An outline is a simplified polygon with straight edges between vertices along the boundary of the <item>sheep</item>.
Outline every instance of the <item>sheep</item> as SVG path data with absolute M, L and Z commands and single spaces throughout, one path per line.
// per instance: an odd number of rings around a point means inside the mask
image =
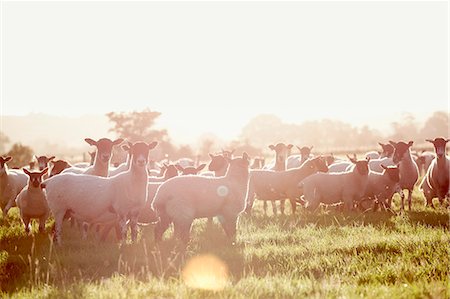
M 450 174 L 450 158 L 446 154 L 446 145 L 450 140 L 450 139 L 436 138 L 434 140 L 426 139 L 426 141 L 432 143 L 435 149 L 436 157 L 432 162 L 426 173 L 426 174 L 421 183 L 420 187 L 424 194 L 426 199 L 426 205 L 434 208 L 433 201 L 432 203 L 433 198 L 437 197 L 442 205 L 444 200 L 446 197 L 447 203 L 450 198 L 450 184 L 449 180 Z
M 8 169 L 7 163 L 13 159 L 9 156 L 4 157 L 0 155 L 0 207 L 2 210 L 5 218 L 10 208 L 15 207 L 15 199 L 17 195 L 27 184 L 28 176 L 21 172 L 12 171 Z
M 421 175 L 425 175 L 430 166 L 432 162 L 435 158 L 435 153 L 427 151 L 423 151 L 415 157 L 415 161 L 419 169 L 419 174 Z
M 82 162 L 76 163 L 72 166 L 76 167 L 81 168 L 86 168 L 94 164 L 95 157 L 96 155 L 96 151 L 92 151 L 94 152 L 88 152 L 88 153 L 90 157 L 90 162 Z
M 45 168 L 41 171 L 37 172 L 31 172 L 24 168 L 23 170 L 28 177 L 29 177 L 27 186 L 17 195 L 16 204 L 20 211 L 20 215 L 25 228 L 25 232 L 29 235 L 29 225 L 31 219 L 39 219 L 39 231 L 42 232 L 45 230 L 45 223 L 49 215 L 49 208 L 46 197 L 46 192 L 43 188 L 42 183 L 43 177 L 47 172 L 49 168 Z
M 184 168 L 189 167 L 193 167 L 195 164 L 194 160 L 193 160 L 189 158 L 181 158 L 174 164 L 177 164 Z
M 222 150 L 222 155 L 224 158 L 231 159 L 233 158 L 233 154 L 235 151 L 235 149 L 229 150 L 224 150 L 222 147 L 221 152 Z
M 287 169 L 294 168 L 298 167 L 306 161 L 307 159 L 312 157 L 311 152 L 313 146 L 309 147 L 306 146 L 302 147 L 297 146 L 300 152 L 300 155 L 292 155 L 287 158 Z
M 199 174 L 202 169 L 206 167 L 206 164 L 202 164 L 197 167 L 192 166 L 184 167 L 178 164 L 175 165 L 177 169 L 181 174 L 182 175 L 195 175 Z
M 69 173 L 67 172 L 82 174 L 87 174 L 104 177 L 107 177 L 109 173 L 109 166 L 112 154 L 112 150 L 113 146 L 117 145 L 123 142 L 122 138 L 112 141 L 107 138 L 102 138 L 97 141 L 86 137 L 85 141 L 89 144 L 97 147 L 97 150 L 93 165 L 86 168 L 82 168 L 72 167 L 64 170 L 63 173 Z
M 265 158 L 263 157 L 255 157 L 252 164 L 251 163 L 250 169 L 262 169 L 264 167 L 265 163 Z
M 345 160 L 340 160 L 336 161 L 330 165 L 329 163 L 328 173 L 343 172 L 350 170 L 353 166 L 354 165 L 350 160 L 355 159 L 353 160 L 357 160 L 357 158 L 356 154 L 353 154 L 353 158 L 351 158 L 348 154 L 347 156 L 348 160 L 344 161 Z
M 70 163 L 64 160 L 57 160 L 55 161 L 53 160 L 49 163 L 51 164 L 51 168 L 50 172 L 49 177 L 51 177 L 60 173 L 65 169 L 71 167 Z
M 111 177 L 104 177 L 71 173 L 63 173 L 48 179 L 43 183 L 47 191 L 47 198 L 50 209 L 55 219 L 55 238 L 58 244 L 61 244 L 62 223 L 66 214 L 82 222 L 93 224 L 111 223 L 118 220 L 123 240 L 127 231 L 127 222 L 129 218 L 132 234 L 132 241 L 137 237 L 137 219 L 139 212 L 144 205 L 147 197 L 147 186 L 148 182 L 147 165 L 149 151 L 156 146 L 157 142 L 148 143 L 138 142 L 130 145 L 130 152 L 132 157 L 130 169 Z
M 340 173 L 317 173 L 303 179 L 298 185 L 299 189 L 303 191 L 303 199 L 307 202 L 306 205 L 307 209 L 314 211 L 316 210 L 320 203 L 328 204 L 336 204 L 342 202 L 344 203 L 344 208 L 348 210 L 353 209 L 353 202 L 363 197 L 367 187 L 369 170 L 368 164 L 369 160 L 356 160 L 351 157 L 351 162 L 354 164 L 351 170 Z
M 210 153 L 209 155 L 211 159 L 211 160 L 208 166 L 208 170 L 214 172 L 214 176 L 217 177 L 224 176 L 226 173 L 229 164 L 229 160 L 228 160 L 222 155 L 215 155 Z
M 376 159 L 380 158 L 380 153 L 377 151 L 371 151 L 367 152 L 364 154 L 365 158 Z
M 159 220 L 156 225 L 154 234 L 156 243 L 161 242 L 164 233 L 172 222 L 174 223 L 174 233 L 179 236 L 186 246 L 189 241 L 190 229 L 194 219 L 199 218 L 219 216 L 219 219 L 224 230 L 229 239 L 233 242 L 236 234 L 236 228 L 239 216 L 246 206 L 246 199 L 248 188 L 249 166 L 249 158 L 248 154 L 244 152 L 242 157 L 234 158 L 229 161 L 229 166 L 225 176 L 221 177 L 185 176 L 175 177 L 163 183 L 159 188 L 152 203 L 152 207 L 157 213 Z
M 155 177 L 150 176 L 148 179 L 148 182 L 163 182 L 170 178 L 174 177 L 178 175 L 178 171 L 177 167 L 173 164 L 171 164 L 163 163 L 163 167 L 161 167 L 161 176 Z
M 397 164 L 394 162 L 392 157 L 379 157 L 381 158 L 377 159 L 370 160 L 369 165 L 370 170 L 373 171 L 378 172 L 382 172 L 383 170 L 383 169 L 382 165 L 387 166 L 393 166 Z
M 359 200 L 358 204 L 361 206 L 365 200 L 370 200 L 374 202 L 374 211 L 377 204 L 381 204 L 386 207 L 388 199 L 392 198 L 393 194 L 397 192 L 402 196 L 402 191 L 400 187 L 400 169 L 396 166 L 386 166 L 382 165 L 383 171 L 382 173 L 371 171 L 369 173 L 368 180 L 368 184 L 363 198 Z
M 411 212 L 411 206 L 412 192 L 417 181 L 419 176 L 418 168 L 412 157 L 410 149 L 413 144 L 413 141 L 409 141 L 409 143 L 401 142 L 403 141 L 397 142 L 389 141 L 394 147 L 394 151 L 392 159 L 394 163 L 398 165 L 400 170 L 400 186 L 402 190 L 404 189 L 408 190 L 408 207 Z M 404 211 L 404 197 L 406 196 L 401 196 L 401 210 Z M 391 206 L 392 197 L 389 201 L 388 205 Z
M 130 166 L 131 162 L 131 157 L 129 151 L 130 147 L 126 144 L 125 144 L 121 146 L 122 149 L 127 152 L 127 161 L 121 164 L 117 167 L 109 170 L 109 176 L 113 176 L 124 171 L 128 170 Z
M 36 159 L 38 163 L 38 167 L 39 171 L 43 171 L 42 170 L 49 167 L 49 162 L 53 160 L 55 157 L 56 156 L 52 156 L 48 157 L 44 155 L 45 156 L 36 156 L 35 154 L 35 159 Z
M 290 151 L 293 146 L 291 143 L 287 145 L 283 143 L 279 143 L 275 145 L 269 145 L 269 148 L 275 152 L 275 161 L 273 161 L 268 165 L 262 168 L 275 171 L 282 171 L 286 170 L 286 161 Z M 285 199 L 280 199 L 280 210 L 283 215 L 284 213 Z M 272 200 L 271 202 L 272 206 L 273 214 L 277 214 L 276 202 Z M 267 207 L 267 201 L 264 200 L 263 205 L 264 213 L 266 213 Z
M 293 214 L 295 214 L 297 201 L 302 194 L 297 187 L 298 183 L 311 174 L 318 172 L 324 172 L 328 171 L 325 159 L 320 156 L 315 158 L 309 159 L 303 163 L 300 167 L 290 169 L 283 171 L 259 170 L 251 170 L 250 172 L 249 187 L 246 212 L 250 213 L 254 202 L 255 196 L 261 200 L 271 200 L 271 201 L 288 198 L 290 200 Z M 283 209 L 281 213 L 285 213 Z
M 390 158 L 392 157 L 394 152 L 394 148 L 392 144 L 388 143 L 386 144 L 379 142 L 378 143 L 382 148 L 382 152 L 380 154 L 380 158 L 384 158 L 385 157 Z

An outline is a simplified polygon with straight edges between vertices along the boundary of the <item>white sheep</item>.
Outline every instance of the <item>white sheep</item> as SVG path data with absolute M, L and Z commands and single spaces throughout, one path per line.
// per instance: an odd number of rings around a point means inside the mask
M 364 154 L 365 158 L 376 159 L 380 158 L 380 153 L 377 151 L 371 151 L 367 152 Z
M 30 219 L 39 219 L 39 231 L 42 232 L 45 230 L 45 224 L 50 212 L 46 197 L 46 192 L 43 188 L 42 183 L 43 176 L 48 172 L 48 167 L 39 172 L 31 172 L 24 168 L 23 170 L 28 177 L 29 177 L 27 186 L 17 195 L 16 204 L 20 211 L 20 215 L 24 225 L 26 234 L 30 233 L 29 232 Z
M 339 173 L 318 173 L 311 175 L 303 180 L 298 185 L 304 194 L 303 199 L 307 202 L 306 207 L 312 211 L 316 210 L 320 203 L 323 203 L 329 205 L 343 202 L 346 209 L 349 210 L 353 209 L 354 202 L 362 198 L 366 190 L 368 182 L 368 175 L 369 171 L 368 164 L 368 160 L 356 160 L 351 157 L 351 161 L 354 165 L 351 171 Z
M 421 175 L 425 175 L 430 166 L 432 162 L 435 158 L 435 152 L 423 151 L 415 157 L 415 161 L 419 169 L 419 174 Z
M 57 161 L 52 160 L 50 163 L 51 165 L 49 178 L 60 173 L 65 169 L 71 167 L 70 163 L 64 160 L 55 160 Z
M 90 157 L 90 162 L 79 162 L 72 165 L 73 167 L 82 168 L 86 168 L 94 164 L 94 162 L 96 155 L 96 151 L 92 151 L 94 152 L 88 152 L 88 153 Z
M 436 159 L 433 160 L 421 184 L 421 188 L 425 196 L 426 200 L 426 205 L 434 208 L 433 201 L 432 203 L 433 198 L 437 197 L 442 205 L 446 197 L 448 205 L 450 198 L 450 158 L 446 154 L 446 145 L 450 140 L 450 139 L 439 138 L 435 138 L 433 141 L 428 139 L 425 141 L 433 143 L 434 147 L 435 147 Z
M 9 170 L 6 163 L 12 160 L 12 157 L 8 156 L 6 157 L 0 156 L 0 207 L 2 210 L 5 218 L 10 208 L 15 207 L 15 199 L 17 195 L 22 189 L 26 186 L 28 178 L 24 173 Z
M 404 189 L 408 190 L 408 202 L 409 210 L 411 210 L 412 200 L 412 192 L 417 181 L 419 176 L 418 168 L 412 157 L 410 148 L 413 144 L 413 141 L 409 141 L 409 143 L 401 142 L 403 141 L 397 142 L 389 141 L 394 147 L 393 159 L 393 163 L 398 165 L 400 170 L 400 186 L 402 190 Z M 401 196 L 401 210 L 404 211 L 404 196 Z M 390 198 L 388 205 L 391 205 L 391 200 Z
M 259 200 L 272 201 L 289 198 L 291 205 L 293 215 L 296 210 L 296 205 L 298 200 L 302 194 L 297 186 L 303 179 L 312 174 L 318 172 L 324 172 L 328 171 L 325 159 L 320 156 L 315 158 L 309 159 L 303 163 L 300 167 L 290 169 L 283 171 L 261 170 L 251 170 L 250 172 L 249 187 L 246 212 L 250 213 L 256 195 Z
M 215 177 L 220 177 L 225 175 L 228 168 L 229 162 L 223 155 L 215 155 L 210 153 L 209 155 L 211 159 L 211 160 L 208 166 L 208 170 L 212 172 L 213 172 Z
M 118 145 L 123 142 L 122 138 L 112 141 L 107 138 L 102 138 L 97 141 L 86 137 L 85 141 L 92 146 L 97 146 L 96 155 L 94 160 L 94 164 L 86 168 L 81 168 L 73 167 L 65 169 L 62 173 L 69 173 L 88 174 L 98 176 L 107 177 L 109 173 L 109 166 L 112 155 L 112 150 L 113 146 Z
M 199 174 L 201 170 L 206 167 L 206 164 L 201 164 L 198 166 L 197 167 L 191 166 L 184 167 L 178 164 L 175 165 L 180 174 L 183 175 L 195 175 Z
M 300 152 L 300 155 L 290 155 L 287 159 L 286 163 L 287 165 L 286 167 L 287 169 L 300 167 L 306 160 L 312 157 L 311 152 L 313 146 L 309 147 L 306 146 L 302 147 L 297 146 L 297 150 L 298 148 Z
M 107 224 L 119 220 L 123 240 L 126 235 L 128 218 L 132 231 L 132 239 L 136 239 L 137 231 L 137 219 L 139 212 L 144 205 L 147 197 L 147 191 L 148 177 L 147 172 L 148 152 L 156 146 L 157 142 L 149 144 L 138 142 L 129 146 L 132 157 L 130 169 L 111 177 L 102 177 L 89 175 L 69 173 L 63 173 L 48 179 L 43 183 L 47 191 L 47 198 L 50 208 L 55 219 L 55 237 L 57 242 L 61 244 L 62 221 L 67 214 L 82 223 L 97 224 Z
M 112 169 L 109 169 L 109 176 L 113 176 L 129 169 L 131 164 L 131 156 L 129 152 L 130 147 L 126 144 L 125 144 L 120 147 L 126 152 L 127 152 L 127 158 L 125 162 L 121 164 L 117 167 Z
M 149 177 L 148 180 L 149 183 L 154 182 L 154 183 L 163 182 L 173 177 L 178 176 L 178 170 L 176 166 L 176 165 L 173 164 L 163 163 L 163 165 L 161 168 L 161 176 L 154 177 L 152 176 Z
M 234 240 L 236 232 L 236 227 L 239 215 L 244 209 L 246 205 L 246 199 L 248 187 L 249 165 L 249 156 L 244 152 L 242 157 L 232 159 L 225 176 L 221 177 L 187 176 L 181 176 L 170 179 L 162 184 L 159 188 L 152 205 L 153 208 L 157 213 L 159 220 L 155 228 L 155 238 L 156 242 L 160 242 L 164 233 L 172 222 L 174 223 L 175 234 L 178 235 L 186 245 L 189 240 L 190 231 L 193 220 L 197 218 L 220 216 L 219 219 L 226 234 L 230 239 Z

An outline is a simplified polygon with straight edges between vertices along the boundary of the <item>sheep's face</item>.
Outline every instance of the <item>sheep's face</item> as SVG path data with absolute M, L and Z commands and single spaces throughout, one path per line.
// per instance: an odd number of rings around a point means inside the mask
M 221 155 L 217 155 L 209 154 L 211 161 L 209 164 L 208 169 L 210 171 L 219 171 L 227 167 L 228 165 L 228 161 Z
M 49 177 L 51 177 L 60 173 L 65 169 L 69 167 L 70 167 L 69 163 L 63 160 L 59 160 L 55 161 L 51 161 L 52 166 L 51 169 Z
M 251 169 L 261 169 L 263 168 L 265 163 L 265 159 L 263 158 L 255 158 L 251 166 Z
M 225 158 L 231 159 L 233 158 L 233 154 L 235 150 L 236 149 L 230 150 L 226 150 L 222 149 L 222 156 Z
M 149 144 L 148 144 L 144 142 L 138 142 L 133 144 L 129 142 L 129 153 L 131 154 L 132 158 L 132 164 L 139 167 L 146 167 L 146 166 L 148 162 L 148 157 L 149 151 L 155 147 L 156 147 L 157 143 L 158 142 L 153 142 Z
M 92 165 L 94 162 L 96 156 L 96 152 L 94 151 L 92 152 L 88 152 L 88 153 L 90 157 L 90 164 Z
M 356 171 L 361 175 L 365 176 L 368 175 L 369 171 L 369 165 L 368 167 L 369 159 L 367 160 L 360 160 L 356 161 L 355 166 Z
M 116 139 L 118 140 L 113 141 L 107 138 L 102 138 L 97 141 L 95 141 L 89 138 L 86 138 L 85 141 L 89 144 L 97 147 L 97 152 L 96 157 L 95 159 L 104 164 L 109 164 L 110 158 L 111 160 L 113 146 L 118 145 L 123 142 L 122 138 Z
M 229 162 L 229 170 L 235 171 L 243 174 L 247 174 L 248 176 L 250 161 L 250 159 L 247 153 L 245 152 L 244 152 L 242 157 L 231 159 Z
M 436 155 L 440 158 L 444 156 L 446 151 L 446 145 L 450 140 L 450 139 L 438 138 L 433 139 L 435 140 L 431 140 L 427 139 L 426 141 L 432 143 L 434 146 Z
M 333 164 L 335 161 L 335 159 L 332 153 L 331 155 L 329 155 L 325 156 L 325 159 L 328 166 Z
M 28 185 L 33 188 L 43 188 L 42 181 L 42 177 L 48 170 L 48 168 L 45 168 L 41 171 L 35 172 L 31 172 L 24 168 L 23 171 L 29 176 Z
M 397 164 L 402 160 L 405 156 L 406 155 L 410 153 L 410 148 L 413 144 L 413 140 L 408 143 L 403 142 L 401 141 L 397 143 L 392 141 L 389 141 L 392 146 L 394 147 L 393 160 L 394 163 Z
M 170 164 L 164 163 L 162 168 L 161 169 L 163 172 L 164 173 L 160 176 L 163 176 L 165 180 L 169 179 L 173 177 L 178 176 L 178 170 L 176 166 L 172 164 Z
M 181 175 L 197 175 L 206 165 L 207 164 L 202 164 L 197 167 L 190 166 L 185 168 L 178 164 L 174 166 L 176 166 L 177 170 L 181 172 Z
M 38 163 L 39 170 L 41 171 L 47 167 L 48 167 L 48 163 L 56 157 L 54 156 L 49 157 L 45 156 L 35 156 L 36 159 Z
M 280 164 L 284 164 L 289 154 L 291 149 L 293 146 L 292 144 L 286 145 L 283 143 L 279 143 L 274 146 L 275 145 L 270 145 L 269 148 L 274 151 L 275 151 L 276 157 L 276 162 Z
M 394 152 L 394 147 L 393 145 L 388 143 L 388 144 L 379 143 L 379 144 L 382 148 L 381 158 L 382 157 L 392 157 L 392 156 Z
M 2 175 L 6 174 L 6 171 L 7 167 L 5 166 L 7 162 L 11 161 L 12 159 L 12 157 L 8 156 L 6 157 L 0 156 L 0 175 Z
M 313 146 L 309 147 L 305 146 L 300 148 L 300 147 L 297 146 L 298 150 L 299 149 L 302 161 L 305 161 L 310 156 L 312 148 L 313 148 Z
M 318 172 L 328 172 L 328 167 L 327 162 L 325 158 L 321 156 L 320 156 L 313 159 L 312 160 L 314 164 L 314 165 Z
M 387 175 L 391 181 L 395 182 L 399 182 L 400 180 L 400 171 L 398 167 L 396 166 L 386 166 L 382 165 L 380 166 L 384 169 L 384 173 L 387 174 Z

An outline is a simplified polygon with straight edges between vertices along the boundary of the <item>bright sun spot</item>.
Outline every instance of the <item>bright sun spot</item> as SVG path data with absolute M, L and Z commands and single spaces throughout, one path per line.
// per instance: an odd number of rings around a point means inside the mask
M 198 289 L 213 290 L 215 291 L 223 289 L 228 283 L 228 267 L 222 260 L 215 256 L 210 254 L 206 254 L 193 257 L 187 262 L 182 272 L 182 277 L 187 286 Z

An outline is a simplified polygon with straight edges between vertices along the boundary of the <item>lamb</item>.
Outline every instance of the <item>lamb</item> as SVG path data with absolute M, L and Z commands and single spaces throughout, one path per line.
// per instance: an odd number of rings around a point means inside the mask
M 112 154 L 112 150 L 113 146 L 117 145 L 123 142 L 122 138 L 112 141 L 107 138 L 102 138 L 97 141 L 86 137 L 85 141 L 89 144 L 97 147 L 96 156 L 93 165 L 86 168 L 82 168 L 72 167 L 64 170 L 63 173 L 69 173 L 67 172 L 82 174 L 87 174 L 104 177 L 107 177 L 109 173 L 109 166 Z
M 229 150 L 224 150 L 222 147 L 222 155 L 224 158 L 231 159 L 233 158 L 233 154 L 235 151 L 235 149 Z
M 279 143 L 275 145 L 269 145 L 269 148 L 275 152 L 275 161 L 273 161 L 268 165 L 267 165 L 262 169 L 266 169 L 276 171 L 282 171 L 286 170 L 286 161 L 290 151 L 293 146 L 291 143 L 287 145 L 283 143 Z M 280 210 L 283 215 L 284 213 L 285 199 L 280 199 Z M 276 202 L 271 199 L 272 209 L 275 216 L 277 213 Z M 263 208 L 266 215 L 267 208 L 267 201 L 264 200 Z
M 404 189 L 408 190 L 408 204 L 410 212 L 411 210 L 411 206 L 412 192 L 417 181 L 419 176 L 418 168 L 412 157 L 410 149 L 413 144 L 413 141 L 409 141 L 409 143 L 401 142 L 403 141 L 397 142 L 389 141 L 394 147 L 393 162 L 399 166 L 400 172 L 400 186 L 402 190 Z M 401 196 L 401 210 L 404 211 L 404 196 Z M 392 199 L 390 199 L 388 204 L 390 207 Z
M 130 147 L 126 144 L 125 144 L 121 146 L 122 149 L 127 152 L 127 161 L 121 164 L 117 167 L 109 170 L 109 176 L 113 176 L 124 171 L 128 170 L 131 164 L 131 157 L 129 151 Z
M 318 173 L 311 175 L 303 180 L 298 185 L 300 190 L 302 190 L 304 194 L 303 199 L 307 202 L 306 207 L 310 210 L 315 211 L 320 203 L 328 204 L 336 204 L 342 202 L 344 203 L 344 208 L 348 210 L 353 209 L 353 202 L 363 197 L 367 187 L 369 170 L 368 164 L 369 160 L 356 160 L 351 157 L 351 161 L 354 165 L 352 169 L 342 173 Z
M 138 142 L 130 145 L 130 152 L 132 157 L 130 169 L 111 177 L 104 177 L 71 173 L 63 173 L 43 181 L 47 191 L 47 198 L 50 209 L 55 219 L 55 238 L 58 244 L 61 244 L 62 223 L 64 218 L 67 214 L 81 222 L 92 224 L 106 224 L 119 221 L 122 236 L 124 240 L 127 230 L 127 220 L 129 219 L 132 232 L 132 240 L 137 237 L 137 218 L 147 198 L 147 186 L 148 182 L 147 167 L 149 151 L 156 146 L 157 142 L 148 143 Z
M 49 167 L 49 162 L 53 160 L 55 157 L 56 156 L 52 156 L 48 157 L 44 155 L 42 156 L 36 156 L 35 154 L 35 157 L 38 163 L 38 167 L 39 171 L 45 170 L 44 169 Z
M 55 161 L 53 160 L 49 163 L 51 163 L 51 168 L 50 172 L 49 177 L 51 177 L 60 173 L 65 169 L 71 167 L 71 166 L 67 161 L 63 160 L 57 160 Z
M 382 158 L 371 160 L 370 159 L 369 166 L 370 170 L 373 171 L 378 172 L 382 172 L 383 170 L 383 169 L 382 165 L 387 166 L 392 166 L 397 165 L 395 164 L 392 157 L 380 157 Z
M 250 172 L 249 187 L 246 212 L 250 213 L 252 207 L 254 202 L 255 194 L 259 200 L 276 200 L 288 198 L 290 200 L 293 214 L 295 214 L 297 201 L 302 195 L 301 190 L 299 190 L 297 186 L 304 178 L 317 172 L 324 172 L 328 171 L 325 159 L 320 156 L 315 158 L 309 159 L 303 163 L 300 167 L 290 169 L 283 171 L 259 170 L 251 170 Z
M 433 198 L 437 197 L 442 205 L 446 197 L 448 203 L 450 199 L 450 184 L 449 180 L 450 174 L 450 158 L 446 154 L 446 145 L 450 140 L 450 139 L 436 138 L 433 140 L 428 139 L 425 141 L 432 143 L 435 149 L 436 157 L 432 162 L 426 173 L 425 177 L 423 179 L 420 187 L 424 194 L 426 199 L 426 205 L 434 208 L 433 201 L 432 203 Z
M 163 182 L 173 177 L 178 176 L 178 171 L 177 167 L 173 164 L 171 164 L 163 163 L 163 167 L 161 167 L 161 172 L 162 172 L 161 176 L 155 177 L 150 176 L 148 179 L 148 182 Z
M 385 157 L 390 158 L 392 157 L 394 152 L 394 148 L 392 144 L 388 143 L 386 144 L 379 142 L 378 143 L 382 148 L 382 152 L 380 154 L 380 158 L 384 158 Z
M 92 151 L 94 152 L 88 152 L 88 153 L 90 157 L 90 162 L 82 162 L 76 163 L 72 166 L 76 167 L 81 168 L 86 168 L 94 164 L 95 157 L 96 155 L 96 151 Z
M 15 206 L 15 199 L 19 192 L 27 185 L 28 176 L 22 172 L 18 172 L 9 170 L 6 163 L 12 160 L 12 157 L 8 156 L 4 157 L 0 155 L 0 207 L 3 211 L 3 215 L 5 218 L 8 212 L 11 207 Z
M 299 167 L 302 164 L 308 159 L 312 157 L 311 152 L 313 146 L 309 147 L 306 146 L 302 147 L 297 146 L 300 152 L 300 155 L 292 155 L 287 158 L 287 169 Z
M 219 219 L 226 234 L 232 241 L 235 239 L 237 222 L 239 216 L 246 206 L 246 197 L 248 189 L 249 165 L 249 156 L 244 152 L 242 157 L 231 159 L 228 169 L 224 177 L 184 176 L 175 177 L 167 181 L 160 186 L 153 202 L 152 207 L 160 218 L 155 228 L 155 241 L 160 242 L 164 233 L 172 222 L 174 223 L 174 231 L 181 239 L 185 246 L 189 240 L 190 231 L 193 220 L 197 218 L 220 216 Z
M 42 187 L 42 182 L 43 176 L 48 172 L 48 167 L 39 172 L 31 172 L 24 168 L 23 170 L 28 177 L 29 177 L 27 187 L 23 188 L 21 192 L 17 195 L 16 204 L 20 211 L 20 215 L 24 225 L 26 234 L 29 234 L 29 225 L 31 219 L 39 219 L 39 231 L 42 232 L 45 230 L 45 223 L 49 215 L 49 209 L 46 197 L 46 191 Z
M 400 169 L 396 166 L 386 166 L 382 165 L 383 171 L 382 173 L 370 171 L 368 178 L 368 184 L 365 193 L 363 197 L 359 202 L 360 207 L 364 201 L 369 200 L 374 202 L 374 211 L 376 207 L 376 204 L 380 204 L 386 207 L 387 205 L 387 200 L 391 198 L 397 192 L 402 196 L 402 191 L 400 187 Z
M 252 164 L 251 164 L 250 168 L 253 169 L 262 169 L 264 167 L 265 163 L 265 158 L 263 157 L 255 157 Z
M 435 158 L 435 153 L 427 151 L 423 151 L 416 157 L 415 161 L 419 169 L 419 174 L 421 175 L 425 175 L 430 166 L 432 162 Z
M 214 172 L 214 176 L 217 177 L 223 176 L 225 175 L 228 168 L 229 162 L 223 155 L 214 155 L 210 153 L 209 155 L 211 159 L 211 162 L 209 163 L 208 170 Z
M 182 175 L 195 175 L 199 174 L 202 169 L 206 167 L 206 164 L 202 164 L 197 167 L 192 166 L 184 167 L 178 164 L 175 165 L 177 169 L 181 174 Z
M 380 158 L 380 153 L 377 151 L 370 151 L 364 154 L 365 158 L 376 159 Z

